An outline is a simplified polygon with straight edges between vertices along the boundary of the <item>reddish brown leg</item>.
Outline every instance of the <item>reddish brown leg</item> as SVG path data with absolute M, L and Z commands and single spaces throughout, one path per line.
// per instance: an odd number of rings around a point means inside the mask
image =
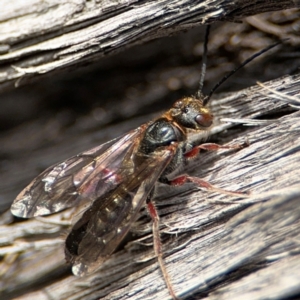
M 156 256 L 157 256 L 159 265 L 162 273 L 169 292 L 171 296 L 174 300 L 180 300 L 176 296 L 168 273 L 163 259 L 162 247 L 160 238 L 159 227 L 159 217 L 155 206 L 154 203 L 149 200 L 147 203 L 147 206 L 148 210 L 153 222 L 153 235 L 154 249 Z
M 243 192 L 226 190 L 219 188 L 202 179 L 199 178 L 186 175 L 183 175 L 176 178 L 171 181 L 170 182 L 171 185 L 178 186 L 182 185 L 187 182 L 189 182 L 196 183 L 199 187 L 203 187 L 209 190 L 217 192 L 222 194 L 226 194 L 234 196 L 245 197 L 246 197 L 249 195 Z
M 182 185 L 186 182 L 192 182 L 197 184 L 198 186 L 206 188 L 206 189 L 225 194 L 236 196 L 244 197 L 248 196 L 245 193 L 237 191 L 231 191 L 218 188 L 207 182 L 199 178 L 186 175 L 182 175 L 174 179 L 169 183 L 172 185 Z M 221 149 L 241 149 L 249 145 L 249 144 L 250 143 L 246 142 L 242 144 L 226 145 L 220 145 L 213 143 L 207 143 L 196 146 L 193 149 L 183 155 L 188 159 L 193 158 L 202 150 L 215 151 Z
M 246 142 L 242 144 L 226 145 L 220 145 L 213 143 L 207 143 L 196 146 L 193 149 L 183 155 L 187 158 L 192 158 L 196 156 L 200 151 L 201 150 L 215 151 L 221 149 L 241 149 L 247 146 L 248 144 L 248 142 Z

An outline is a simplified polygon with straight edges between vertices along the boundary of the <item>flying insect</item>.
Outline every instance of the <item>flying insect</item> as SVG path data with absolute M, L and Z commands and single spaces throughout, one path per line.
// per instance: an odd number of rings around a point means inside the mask
M 239 69 L 259 55 L 278 44 L 272 45 L 251 57 L 236 69 L 231 72 L 218 83 L 208 96 L 204 96 L 201 92 L 204 80 L 209 26 L 205 37 L 203 65 L 199 91 L 196 96 L 185 97 L 175 102 L 169 110 L 157 118 L 137 128 L 122 136 L 97 147 L 74 156 L 47 169 L 38 176 L 18 195 L 11 207 L 13 215 L 24 218 L 30 218 L 52 214 L 71 207 L 75 207 L 73 225 L 65 243 L 65 254 L 67 261 L 71 263 L 74 275 L 81 276 L 93 272 L 113 253 L 129 231 L 132 225 L 138 218 L 140 209 L 146 204 L 153 223 L 154 249 L 169 292 L 173 299 L 177 299 L 163 260 L 162 247 L 159 236 L 159 215 L 152 200 L 155 183 L 160 182 L 171 185 L 181 185 L 188 181 L 192 182 L 210 189 L 215 188 L 203 180 L 186 175 L 182 175 L 170 180 L 168 176 L 189 160 L 197 155 L 200 150 L 215 150 L 223 148 L 230 148 L 239 149 L 244 145 L 222 146 L 211 143 L 195 145 L 189 140 L 189 132 L 200 133 L 208 129 L 213 123 L 213 116 L 207 106 L 211 96 L 218 86 Z

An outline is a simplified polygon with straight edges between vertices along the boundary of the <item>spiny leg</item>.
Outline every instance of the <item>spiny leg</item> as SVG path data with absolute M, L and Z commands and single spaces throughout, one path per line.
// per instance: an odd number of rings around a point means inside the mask
M 169 292 L 171 296 L 174 300 L 179 300 L 179 299 L 175 294 L 173 287 L 163 259 L 162 245 L 161 243 L 159 229 L 159 218 L 156 207 L 155 206 L 153 202 L 148 198 L 147 202 L 147 206 L 149 214 L 152 219 L 153 224 L 152 222 L 153 239 L 155 255 L 157 256 L 158 262 L 162 273 Z

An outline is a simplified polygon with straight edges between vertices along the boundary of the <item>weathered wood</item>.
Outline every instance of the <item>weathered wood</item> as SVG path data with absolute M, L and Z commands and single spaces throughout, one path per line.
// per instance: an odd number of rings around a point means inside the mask
M 156 202 L 161 216 L 161 228 L 167 266 L 177 293 L 184 298 L 234 299 L 243 295 L 243 299 L 280 298 L 299 295 L 299 196 L 300 192 L 299 171 L 300 158 L 299 153 L 299 112 L 287 105 L 286 101 L 258 86 L 220 97 L 211 103 L 216 122 L 212 132 L 212 139 L 221 143 L 250 141 L 250 146 L 239 151 L 220 151 L 216 153 L 203 153 L 184 170 L 188 173 L 203 178 L 222 188 L 252 192 L 249 199 L 236 199 L 223 195 L 201 191 L 193 185 L 172 189 L 163 185 L 159 186 Z M 67 212 L 43 219 L 36 219 L 10 224 L 12 215 L 8 212 L 1 216 L 0 239 L 0 254 L 3 258 L 0 265 L 0 299 L 9 299 L 18 295 L 23 299 L 163 299 L 169 296 L 153 253 L 150 220 L 144 211 L 133 229 L 134 236 L 126 246 L 111 257 L 98 273 L 81 279 L 66 274 L 62 244 L 67 231 L 68 217 Z M 49 116 L 42 114 L 42 119 L 34 119 L 33 113 L 29 123 L 22 123 L 19 127 L 0 135 L 1 153 L 0 175 L 1 205 L 12 201 L 14 197 L 32 178 L 49 165 L 120 134 L 148 120 L 152 116 L 144 116 L 130 120 L 144 106 L 162 102 L 177 81 L 182 84 L 192 77 L 192 83 L 186 83 L 187 92 L 179 91 L 182 95 L 192 92 L 191 87 L 196 87 L 199 74 L 199 62 L 194 65 L 176 68 L 167 76 L 168 68 L 150 74 L 147 78 L 165 76 L 169 85 L 157 80 L 144 86 L 148 93 L 127 99 L 109 103 L 98 119 L 87 121 L 88 114 L 74 124 L 61 119 L 68 118 L 68 114 Z M 236 51 L 231 56 L 241 56 L 236 62 L 248 55 L 245 44 L 251 44 L 251 52 L 271 43 L 270 37 L 249 29 L 246 24 L 227 24 L 212 35 L 209 48 L 214 57 L 206 78 L 215 83 L 222 73 L 234 66 L 227 64 L 234 58 L 224 58 L 232 48 Z M 257 60 L 250 69 L 245 68 L 239 77 L 254 81 L 268 79 L 267 65 L 271 63 L 272 78 L 289 73 L 299 65 L 295 59 L 291 60 L 287 57 L 293 50 L 287 51 L 285 47 L 279 47 L 269 60 Z M 287 75 L 268 83 L 271 88 L 299 98 L 300 75 Z M 44 86 L 57 87 L 60 81 L 45 81 L 40 85 L 36 84 L 12 94 L 3 95 L 4 99 L 14 100 L 14 95 L 23 95 L 24 111 L 32 94 L 31 88 L 38 94 L 48 93 Z M 297 20 L 291 21 L 293 13 L 287 14 L 290 22 L 285 21 L 275 33 L 282 38 L 289 35 L 288 45 L 300 45 L 296 35 L 291 30 Z M 266 16 L 254 24 L 277 27 Z M 116 81 L 107 79 L 103 85 L 107 90 L 116 85 Z M 258 127 L 235 125 L 241 121 L 249 125 L 256 119 Z M 235 46 L 233 40 L 240 40 L 242 35 L 244 45 Z M 105 78 L 109 72 L 103 62 L 102 68 Z M 122 70 L 119 65 L 112 77 L 117 76 Z M 215 52 L 225 44 L 225 53 Z M 116 120 L 126 120 L 116 125 L 109 123 Z M 123 79 L 129 76 L 126 64 Z M 226 123 L 221 122 L 224 118 L 236 119 Z M 286 54 L 282 59 L 276 64 L 280 53 Z M 233 79 L 235 87 L 239 86 L 239 79 Z M 194 38 L 198 41 L 201 37 L 196 33 Z M 41 113 L 33 104 L 32 110 Z M 3 102 L 0 111 L 6 111 Z M 111 118 L 117 109 L 120 113 Z M 105 99 L 106 95 L 101 93 L 100 98 Z M 114 57 L 108 66 L 113 66 Z M 107 125 L 99 130 L 99 125 Z M 71 89 L 76 89 L 74 82 Z
M 138 1 L 135 0 L 101 1 L 70 0 L 65 2 L 55 0 L 49 1 L 31 0 L 26 2 L 20 1 L 15 1 L 4 4 L 0 17 L 0 48 L 1 52 L 0 61 L 0 90 L 23 84 L 41 74 L 49 74 L 71 67 L 78 67 L 78 64 L 91 63 L 106 55 L 115 53 L 125 48 L 159 37 L 166 36 L 173 32 L 191 28 L 201 24 L 208 24 L 219 20 L 226 21 L 238 21 L 243 17 L 267 11 L 272 11 L 300 6 L 299 1 L 289 0 L 274 1 L 222 0 L 208 0 L 204 1 L 182 0 Z
M 271 124 L 250 130 L 231 142 L 241 142 L 248 138 L 250 146 L 239 151 L 223 151 L 203 154 L 187 168 L 189 174 L 200 176 L 220 187 L 233 190 L 251 191 L 249 198 L 243 199 L 232 198 L 225 195 L 199 191 L 192 186 L 174 189 L 171 195 L 163 185 L 159 188 L 156 202 L 162 217 L 162 228 L 167 266 L 179 296 L 186 296 L 190 294 L 213 292 L 208 298 L 217 299 L 239 297 L 241 287 L 244 295 L 252 299 L 262 299 L 263 295 L 271 295 L 276 289 L 276 296 L 287 294 L 295 295 L 299 290 L 299 252 L 297 255 L 299 230 L 300 211 L 298 203 L 300 196 L 300 151 L 300 124 L 299 111 L 274 120 Z M 132 299 L 164 299 L 168 294 L 153 255 L 152 246 L 141 246 L 141 244 L 151 244 L 151 228 L 148 217 L 143 216 L 135 227 L 136 238 L 123 250 L 116 253 L 109 259 L 100 272 L 81 279 L 71 276 L 49 285 L 36 293 L 28 294 L 28 298 L 49 299 Z M 62 240 L 58 234 L 66 229 L 62 217 L 66 212 L 52 217 L 38 220 L 34 219 L 1 228 L 1 239 L 2 244 L 1 253 L 6 255 L 0 269 L 6 271 L 1 277 L 6 291 L 17 292 L 18 288 L 29 286 L 51 274 L 56 269 L 64 270 L 63 253 L 61 247 Z M 258 87 L 241 91 L 238 103 L 234 94 L 225 98 L 215 106 L 239 108 L 232 103 L 242 104 L 249 109 L 239 111 L 237 118 L 250 118 L 257 114 L 257 106 L 264 107 L 266 115 L 275 109 L 282 108 L 287 105 L 280 100 L 272 99 L 272 95 L 257 97 L 264 90 Z M 289 76 L 269 84 L 273 87 L 279 86 L 284 81 L 288 87 L 285 92 L 299 97 L 300 76 Z M 290 281 L 277 277 L 277 272 L 286 274 Z M 258 275 L 261 281 L 253 284 Z

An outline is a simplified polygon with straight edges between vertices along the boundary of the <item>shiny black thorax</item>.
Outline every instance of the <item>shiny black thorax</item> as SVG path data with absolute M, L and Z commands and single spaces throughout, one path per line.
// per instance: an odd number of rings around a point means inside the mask
M 167 183 L 168 181 L 165 175 L 169 174 L 179 167 L 185 160 L 184 156 L 186 141 L 186 135 L 181 131 L 171 122 L 164 118 L 162 118 L 157 120 L 149 126 L 146 130 L 143 138 L 140 143 L 139 152 L 144 155 L 148 155 L 154 152 L 157 148 L 168 146 L 174 142 L 179 143 L 177 149 L 176 153 L 171 161 L 168 165 L 164 172 L 158 180 L 158 181 Z

